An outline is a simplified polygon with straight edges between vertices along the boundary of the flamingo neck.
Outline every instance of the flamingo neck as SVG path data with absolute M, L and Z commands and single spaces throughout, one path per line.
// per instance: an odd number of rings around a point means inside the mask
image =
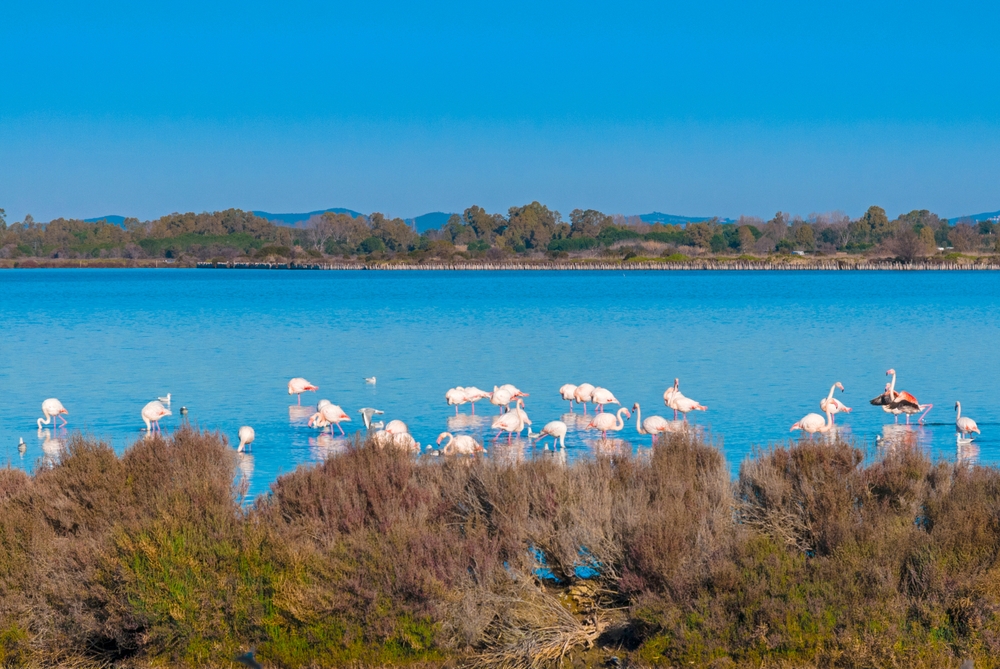
M 640 406 L 637 402 L 635 405 L 636 417 L 636 429 L 639 434 L 646 434 L 642 426 L 641 417 L 641 410 Z
M 890 394 L 890 399 L 893 400 L 895 399 L 895 392 L 894 387 L 895 389 L 896 376 L 895 372 L 893 372 L 889 390 Z
M 961 416 L 961 409 L 960 402 L 956 402 L 956 407 L 957 413 L 956 418 L 956 422 L 960 420 Z
M 619 430 L 623 429 L 624 425 L 624 420 L 622 417 L 622 413 L 627 411 L 627 408 L 621 407 L 616 414 L 617 421 L 616 425 L 616 429 Z
M 827 403 L 828 403 L 832 400 L 836 388 L 836 384 L 835 384 L 831 386 L 827 399 Z

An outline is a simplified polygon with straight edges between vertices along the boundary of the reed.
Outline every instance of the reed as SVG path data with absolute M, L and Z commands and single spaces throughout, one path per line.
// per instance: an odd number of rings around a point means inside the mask
M 0 469 L 0 666 L 221 666 L 252 645 L 267 666 L 452 666 L 545 667 L 568 661 L 593 665 L 616 655 L 639 666 L 788 667 L 954 666 L 969 656 L 989 668 L 1000 654 L 1000 474 L 995 468 L 930 462 L 921 452 L 902 450 L 867 459 L 853 444 L 804 442 L 755 452 L 732 481 L 720 449 L 691 434 L 675 434 L 641 456 L 603 457 L 566 466 L 545 458 L 514 464 L 484 458 L 423 460 L 356 441 L 345 454 L 280 477 L 269 494 L 243 507 L 232 447 L 219 435 L 183 428 L 168 438 L 143 439 L 118 456 L 105 444 L 75 437 L 58 465 L 29 474 Z

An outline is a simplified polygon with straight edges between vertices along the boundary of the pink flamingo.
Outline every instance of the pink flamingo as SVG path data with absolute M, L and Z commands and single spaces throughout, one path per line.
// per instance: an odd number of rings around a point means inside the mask
M 674 392 L 670 394 L 667 405 L 675 411 L 683 414 L 683 418 L 686 423 L 687 419 L 687 414 L 691 411 L 706 411 L 707 407 L 694 400 L 683 395 L 679 390 L 679 384 L 677 378 L 675 380 Z
M 449 432 L 442 432 L 438 437 L 436 442 L 439 446 L 446 437 L 448 441 L 442 449 L 443 455 L 451 455 L 456 453 L 464 455 L 472 455 L 476 453 L 486 453 L 485 448 L 472 437 L 468 435 L 454 435 Z
M 492 394 L 477 388 L 478 387 L 465 387 L 464 391 L 467 401 L 471 403 L 471 413 L 475 415 L 475 403 L 480 400 L 490 398 Z
M 671 423 L 664 418 L 656 415 L 650 416 L 643 420 L 641 416 L 641 409 L 639 403 L 635 403 L 632 408 L 635 414 L 637 420 L 636 427 L 638 433 L 644 435 L 652 435 L 652 440 L 655 445 L 658 435 L 672 430 Z
M 161 402 L 155 400 L 146 404 L 141 411 L 141 416 L 146 426 L 146 432 L 157 431 L 161 431 L 159 420 L 164 417 L 172 415 L 171 411 L 165 408 Z
M 583 383 L 578 386 L 574 392 L 575 401 L 579 404 L 583 404 L 584 408 L 584 414 L 587 414 L 587 403 L 592 402 L 592 394 L 596 387 L 588 383 Z
M 628 408 L 622 407 L 614 415 L 605 413 L 597 414 L 585 429 L 594 429 L 602 431 L 602 439 L 606 439 L 606 435 L 607 431 L 621 431 L 624 427 L 624 421 L 622 417 L 623 412 L 628 418 L 632 418 Z
M 904 391 L 895 391 L 896 373 L 894 369 L 890 369 L 885 373 L 892 376 L 889 392 L 893 399 L 893 403 L 907 416 L 906 423 L 909 424 L 909 419 L 911 415 L 923 412 L 918 419 L 918 423 L 923 424 L 924 419 L 929 411 L 933 408 L 933 404 L 920 405 L 916 398 L 908 392 Z
M 317 391 L 319 387 L 309 383 L 306 379 L 299 377 L 291 379 L 288 383 L 288 394 L 290 395 L 294 394 L 298 396 L 298 404 L 301 405 L 301 394 L 307 391 Z
M 509 411 L 497 417 L 492 424 L 492 429 L 498 430 L 498 434 L 494 437 L 493 441 L 497 440 L 503 432 L 508 432 L 508 443 L 510 443 L 514 433 L 519 433 L 524 429 L 525 425 L 524 419 L 526 415 L 523 411 L 523 402 L 519 397 L 516 401 L 516 408 L 521 410 Z M 494 391 L 494 396 L 496 395 L 496 391 Z
M 960 402 L 956 402 L 955 408 L 957 412 L 956 419 L 956 428 L 959 433 L 967 436 L 973 432 L 980 434 L 981 433 L 975 421 L 970 418 L 961 416 L 961 407 Z
M 336 425 L 343 435 L 347 436 L 340 423 L 344 421 L 350 422 L 350 418 L 343 410 L 340 406 L 331 403 L 327 403 L 320 408 L 308 421 L 309 427 L 325 427 L 330 426 L 330 432 L 333 433 L 332 425 Z
M 833 397 L 835 388 L 839 388 L 844 393 L 844 386 L 838 380 L 830 389 L 828 396 L 820 401 L 820 408 L 825 412 L 829 409 L 831 417 L 839 412 L 851 413 L 852 409 Z
M 58 419 L 62 421 L 61 426 L 65 426 L 67 422 L 64 415 L 68 415 L 68 411 L 63 406 L 59 400 L 55 398 L 50 398 L 43 401 L 42 408 L 43 418 L 38 418 L 37 423 L 38 429 L 41 430 L 43 425 L 49 425 L 54 419 Z
M 562 421 L 556 420 L 548 423 L 543 427 L 540 433 L 535 437 L 537 438 L 536 445 L 547 437 L 553 438 L 553 449 L 555 449 L 557 442 L 560 448 L 565 448 L 565 436 L 569 427 Z
M 591 394 L 591 400 L 595 405 L 595 410 L 603 413 L 606 404 L 616 404 L 620 405 L 620 402 L 616 399 L 611 391 L 602 387 L 595 387 Z
M 459 406 L 469 401 L 467 396 L 463 387 L 457 387 L 450 389 L 445 393 L 446 404 L 455 406 L 456 415 L 459 415 Z
M 674 420 L 677 420 L 677 409 L 673 406 L 672 401 L 675 395 L 679 394 L 679 379 L 675 378 L 674 384 L 665 391 L 663 395 L 664 405 L 674 410 Z
M 501 413 L 509 409 L 509 405 L 515 398 L 513 394 L 508 390 L 495 386 L 490 398 L 490 402 L 500 408 Z
M 565 400 L 569 401 L 570 405 L 570 412 L 572 412 L 575 398 L 575 391 L 577 390 L 577 386 L 573 384 L 564 384 L 559 390 L 561 397 Z
M 826 419 L 824 420 L 823 416 L 815 413 L 810 413 L 792 425 L 790 431 L 801 430 L 811 434 L 829 432 L 833 427 L 833 419 L 828 409 L 825 413 Z
M 237 450 L 239 452 L 249 451 L 251 445 L 255 439 L 255 432 L 253 428 L 249 426 L 243 426 L 238 430 L 239 444 Z

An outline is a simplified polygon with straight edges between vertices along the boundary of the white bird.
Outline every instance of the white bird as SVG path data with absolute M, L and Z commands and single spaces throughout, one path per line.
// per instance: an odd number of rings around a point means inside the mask
M 20 438 L 18 446 L 18 451 L 22 457 L 25 453 L 27 448 L 23 438 Z
M 570 403 L 570 412 L 572 412 L 575 398 L 574 394 L 577 388 L 577 386 L 573 384 L 565 384 L 560 387 L 559 391 L 562 398 Z
M 158 401 L 159 401 L 167 406 L 171 405 L 171 393 L 166 393 L 168 394 L 164 397 L 157 397 Z
M 463 387 L 454 387 L 445 392 L 445 397 L 446 401 L 449 406 L 455 406 L 455 412 L 457 416 L 459 413 L 459 406 L 468 402 L 469 400 Z
M 558 442 L 559 448 L 565 448 L 565 436 L 568 429 L 567 425 L 562 421 L 556 420 L 550 422 L 545 425 L 537 436 L 537 443 L 541 443 L 547 436 L 553 438 L 553 449 Z
M 574 392 L 574 396 L 576 403 L 584 405 L 584 413 L 587 414 L 587 405 L 592 399 L 592 394 L 595 388 L 592 384 L 586 383 L 578 385 Z
M 42 429 L 42 424 L 47 425 L 53 422 L 53 419 L 58 419 L 62 421 L 62 426 L 66 426 L 67 422 L 64 415 L 68 415 L 68 411 L 63 406 L 59 400 L 55 398 L 50 398 L 43 401 L 42 408 L 43 418 L 38 418 L 37 423 L 38 429 Z
M 398 419 L 394 419 L 387 424 L 384 431 L 391 434 L 410 434 L 406 423 Z
M 823 416 L 815 413 L 810 413 L 792 425 L 790 431 L 801 430 L 809 434 L 820 433 L 824 433 L 830 431 L 833 427 L 832 415 L 827 409 L 825 421 Z
M 371 376 L 373 377 L 365 377 L 364 379 L 367 384 L 370 384 L 375 385 L 377 380 L 375 376 Z
M 451 455 L 455 453 L 466 455 L 472 455 L 478 452 L 486 452 L 482 445 L 477 442 L 474 438 L 468 435 L 454 435 L 449 432 L 442 432 L 438 437 L 436 443 L 440 446 L 442 441 L 448 437 L 448 441 L 441 450 L 444 455 Z
M 956 428 L 959 433 L 967 436 L 973 432 L 980 434 L 981 433 L 975 421 L 970 418 L 961 416 L 961 407 L 960 402 L 956 402 Z
M 393 433 L 386 430 L 381 430 L 372 434 L 372 438 L 375 444 L 381 448 L 389 446 L 413 452 L 419 452 L 420 446 L 408 432 L 398 433 Z
M 249 426 L 243 426 L 238 430 L 239 442 L 237 450 L 239 453 L 249 449 L 255 438 L 255 432 L 253 428 Z
M 622 417 L 623 412 L 628 418 L 632 418 L 628 408 L 622 407 L 614 414 L 601 413 L 595 416 L 585 429 L 594 429 L 602 431 L 602 439 L 606 439 L 606 435 L 607 431 L 620 431 L 624 426 L 624 421 Z
M 521 410 L 514 410 L 500 415 L 492 423 L 492 429 L 498 430 L 498 434 L 494 438 L 495 442 L 503 432 L 508 432 L 508 442 L 509 444 L 514 433 L 519 433 L 524 429 L 525 425 L 524 421 L 526 414 Z M 523 409 L 523 402 L 519 397 L 516 401 L 516 409 Z M 497 391 L 494 391 L 495 398 Z
M 679 389 L 679 379 L 675 378 L 673 389 L 668 389 L 664 394 L 664 404 L 675 411 L 674 418 L 678 412 L 682 413 L 685 421 L 687 420 L 687 413 L 694 410 L 702 411 L 706 411 L 707 407 L 702 405 L 695 400 L 689 398 L 683 395 Z
M 511 394 L 512 398 L 525 397 L 530 395 L 521 391 L 518 388 L 511 384 L 504 384 L 500 386 L 500 390 L 505 390 Z
M 607 404 L 616 404 L 620 405 L 620 402 L 616 399 L 611 391 L 602 387 L 595 387 L 591 394 L 591 400 L 599 409 L 595 408 L 595 410 L 604 411 L 604 406 Z
M 643 420 L 641 416 L 641 409 L 639 403 L 634 403 L 633 408 L 637 419 L 636 428 L 638 433 L 652 435 L 652 439 L 655 444 L 658 435 L 672 430 L 671 422 L 666 419 L 657 415 L 649 416 Z
M 385 412 L 372 408 L 365 407 L 357 411 L 362 415 L 366 430 L 371 430 L 373 426 L 377 428 L 382 427 L 382 421 L 375 423 L 371 422 L 374 415 L 381 415 Z
M 155 400 L 146 404 L 141 411 L 141 416 L 146 426 L 146 432 L 157 431 L 161 431 L 159 420 L 167 416 L 171 416 L 172 412 L 164 407 L 160 401 Z
M 317 391 L 319 388 L 302 377 L 294 377 L 288 383 L 288 395 L 296 394 L 298 397 L 298 404 L 301 404 L 301 394 L 307 391 Z
M 830 389 L 828 396 L 820 401 L 820 408 L 825 412 L 828 408 L 832 418 L 832 416 L 839 412 L 850 413 L 852 409 L 833 397 L 835 388 L 839 388 L 844 393 L 844 386 L 838 380 Z

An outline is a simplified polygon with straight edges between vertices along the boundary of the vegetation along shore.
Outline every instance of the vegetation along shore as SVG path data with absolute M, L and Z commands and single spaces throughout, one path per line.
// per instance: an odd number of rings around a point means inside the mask
M 897 269 L 901 267 L 931 269 L 996 269 L 1000 264 L 1000 238 L 995 220 L 951 222 L 923 209 L 889 218 L 881 208 L 873 205 L 857 220 L 840 214 L 811 215 L 807 220 L 779 212 L 770 220 L 744 216 L 735 221 L 708 220 L 678 224 L 647 223 L 636 217 L 614 216 L 591 210 L 573 210 L 566 222 L 559 213 L 537 202 L 491 214 L 476 205 L 452 216 L 442 227 L 418 232 L 404 221 L 375 213 L 355 216 L 328 212 L 295 226 L 282 225 L 238 209 L 207 213 L 172 214 L 149 222 L 127 217 L 122 224 L 63 219 L 38 224 L 30 216 L 9 225 L 0 213 L 0 268 L 73 267 L 196 267 L 199 263 L 230 267 L 383 269 L 401 266 L 482 269 L 585 268 L 632 269 L 668 268 L 675 269 Z
M 183 427 L 170 437 L 151 435 L 117 456 L 106 444 L 76 437 L 60 461 L 33 473 L 0 469 L 0 663 L 4 666 L 233 666 L 230 659 L 252 647 L 265 666 L 476 666 L 523 667 L 561 666 L 859 667 L 954 667 L 971 657 L 979 668 L 995 666 L 1000 652 L 1000 469 L 965 463 L 932 462 L 916 449 L 883 450 L 869 458 L 849 442 L 809 440 L 760 452 L 743 463 L 734 481 L 719 449 L 692 433 L 669 434 L 654 449 L 564 464 L 549 458 L 422 457 L 358 442 L 345 453 L 279 477 L 269 494 L 246 503 L 234 449 L 221 436 Z

